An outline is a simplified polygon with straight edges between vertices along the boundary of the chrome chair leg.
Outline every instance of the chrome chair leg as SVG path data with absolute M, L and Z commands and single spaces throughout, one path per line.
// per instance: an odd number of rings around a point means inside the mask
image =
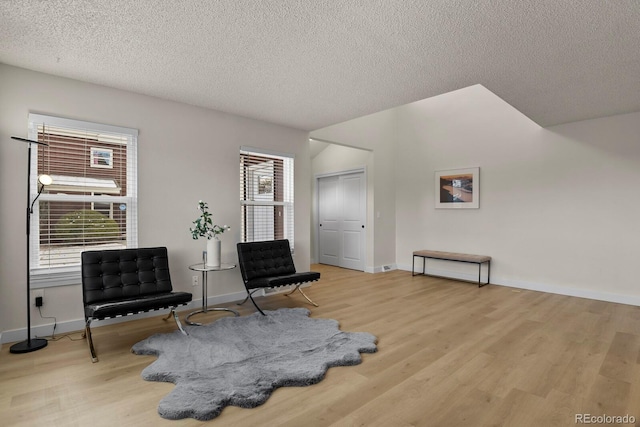
M 86 337 L 90 352 L 92 361 L 94 363 L 98 362 L 98 360 L 94 347 L 92 339 L 91 331 L 90 327 L 91 319 L 87 319 L 86 322 L 85 331 L 84 336 Z
M 173 315 L 175 321 L 179 329 L 182 333 L 184 335 L 188 336 L 189 334 L 185 331 L 177 313 L 176 314 L 175 307 L 173 308 L 172 308 L 167 318 L 167 320 L 169 316 Z
M 296 287 L 290 292 L 285 294 L 285 296 L 289 296 L 297 290 L 301 293 L 304 298 L 311 304 L 316 307 L 318 307 L 320 306 L 313 301 L 304 293 L 300 287 L 302 285 L 296 285 Z
M 248 296 L 251 300 L 256 309 L 264 316 L 266 316 L 266 315 L 262 310 L 257 304 L 255 301 L 252 296 L 253 292 L 248 295 Z
M 253 294 L 254 293 L 258 291 L 263 288 L 259 288 L 255 289 L 250 292 L 248 292 L 248 294 L 242 302 L 236 304 L 239 305 L 243 305 Z

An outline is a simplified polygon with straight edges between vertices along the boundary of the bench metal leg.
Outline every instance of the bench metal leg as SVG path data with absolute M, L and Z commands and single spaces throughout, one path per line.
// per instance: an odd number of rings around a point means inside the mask
M 491 260 L 480 263 L 480 262 L 476 263 L 478 266 L 478 287 L 482 287 L 490 283 L 490 270 Z M 423 264 L 422 275 L 426 275 L 426 261 L 427 257 L 415 255 L 414 254 L 412 262 L 412 276 L 418 275 L 421 273 L 415 273 L 415 260 L 416 256 L 422 258 Z M 486 262 L 487 264 L 487 281 L 484 283 L 482 283 L 481 278 L 481 273 L 482 265 Z M 476 262 L 453 260 L 444 259 L 442 260 L 457 262 L 461 262 L 474 263 Z M 442 258 L 433 258 L 436 259 L 440 259 Z M 440 276 L 433 276 L 436 277 L 442 277 Z
M 481 283 L 480 274 L 482 263 L 479 263 L 479 270 L 478 287 L 482 287 L 488 284 L 490 284 L 490 268 L 491 262 L 489 261 L 487 261 L 487 280 L 485 283 Z
M 421 274 L 415 272 L 415 258 L 418 257 L 422 259 L 423 268 L 422 269 L 422 275 L 426 275 L 426 258 L 418 255 L 413 255 L 412 264 L 412 276 L 415 276 Z

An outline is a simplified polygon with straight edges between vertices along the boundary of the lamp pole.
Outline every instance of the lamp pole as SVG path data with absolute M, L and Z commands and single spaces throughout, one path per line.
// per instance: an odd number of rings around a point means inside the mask
M 30 202 L 31 156 L 32 144 L 36 144 L 48 146 L 48 144 L 18 137 L 11 137 L 12 139 L 28 143 L 28 157 L 27 180 L 27 194 L 26 217 L 26 290 L 27 312 L 27 340 L 15 344 L 10 347 L 10 353 L 26 353 L 38 350 L 47 346 L 48 340 L 39 338 L 31 339 L 30 292 L 30 226 L 32 209 L 33 205 L 41 193 L 44 186 L 38 191 L 38 195 L 31 204 Z

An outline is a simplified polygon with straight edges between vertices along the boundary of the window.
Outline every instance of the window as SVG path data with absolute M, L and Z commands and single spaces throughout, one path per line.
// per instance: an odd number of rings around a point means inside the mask
M 277 239 L 289 239 L 293 251 L 294 241 L 294 159 L 291 155 L 278 153 L 247 147 L 241 147 L 240 154 L 240 192 L 241 214 L 241 238 L 243 242 L 261 241 Z
M 55 286 L 80 283 L 80 255 L 83 250 L 106 249 L 119 249 L 137 246 L 137 130 L 34 114 L 29 114 L 29 138 L 49 145 L 38 145 L 38 149 L 32 151 L 31 168 L 31 200 L 35 199 L 38 190 L 37 179 L 42 173 L 51 176 L 52 184 L 46 187 L 33 208 L 30 239 L 32 283 L 36 287 Z

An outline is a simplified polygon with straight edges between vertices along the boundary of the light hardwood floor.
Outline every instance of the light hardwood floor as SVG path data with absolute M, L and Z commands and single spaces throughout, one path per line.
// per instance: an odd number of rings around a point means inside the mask
M 630 306 L 490 285 L 480 289 L 472 284 L 395 271 L 373 275 L 325 266 L 312 266 L 322 273 L 322 279 L 306 291 L 321 307 L 307 306 L 301 296 L 274 295 L 262 300 L 263 309 L 300 306 L 310 307 L 313 317 L 336 318 L 344 331 L 368 331 L 378 337 L 378 353 L 364 354 L 362 365 L 331 368 L 322 382 L 309 387 L 279 388 L 264 405 L 252 410 L 228 406 L 217 419 L 203 423 L 195 420 L 167 421 L 156 413 L 158 401 L 172 389 L 173 384 L 142 381 L 140 373 L 155 357 L 132 355 L 129 347 L 150 334 L 175 330 L 175 323 L 161 321 L 161 316 L 94 328 L 94 338 L 100 362 L 92 365 L 85 341 L 60 340 L 37 352 L 21 355 L 9 354 L 9 345 L 3 345 L 0 354 L 0 426 L 190 426 L 206 424 L 212 426 L 574 426 L 576 414 L 634 416 L 640 426 L 640 307 Z M 241 315 L 255 312 L 250 303 L 240 308 Z M 212 321 L 224 314 L 207 314 Z

